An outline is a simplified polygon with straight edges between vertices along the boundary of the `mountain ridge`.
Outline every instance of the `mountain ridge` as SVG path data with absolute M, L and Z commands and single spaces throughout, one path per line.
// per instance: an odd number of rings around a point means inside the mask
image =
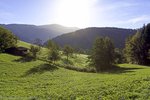
M 0 26 L 5 28 L 11 31 L 22 40 L 26 42 L 32 43 L 36 38 L 38 38 L 42 40 L 44 42 L 57 36 L 63 34 L 70 32 L 72 32 L 79 29 L 80 28 L 68 27 L 63 26 L 56 24 L 40 25 L 24 24 L 0 24 Z

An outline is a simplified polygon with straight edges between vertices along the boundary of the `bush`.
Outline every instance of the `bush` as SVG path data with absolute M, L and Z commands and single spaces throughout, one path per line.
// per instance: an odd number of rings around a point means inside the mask
M 36 59 L 37 58 L 37 54 L 40 52 L 41 48 L 38 46 L 31 45 L 30 50 L 30 52 L 33 58 Z
M 71 70 L 74 70 L 80 72 L 84 72 L 95 73 L 97 71 L 93 68 L 80 68 L 75 66 L 69 65 L 64 65 L 62 66 L 61 64 L 61 67 Z
M 8 30 L 1 27 L 0 28 L 0 52 L 4 52 L 7 48 L 14 47 L 16 46 L 17 42 L 17 37 L 15 36 L 9 31 Z

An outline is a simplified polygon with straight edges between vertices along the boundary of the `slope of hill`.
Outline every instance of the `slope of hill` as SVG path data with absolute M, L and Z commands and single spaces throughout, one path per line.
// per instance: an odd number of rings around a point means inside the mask
M 62 34 L 75 31 L 76 30 L 78 30 L 78 28 L 72 27 L 66 27 L 59 25 L 55 24 L 47 25 L 38 26 L 34 25 L 18 24 L 10 24 L 6 25 L 4 24 L 0 24 L 0 26 L 1 26 L 11 31 L 22 40 L 27 42 L 32 43 L 34 39 L 35 40 L 37 38 L 41 39 L 43 42 Z
M 48 25 L 44 25 L 38 26 L 49 31 L 53 31 L 57 33 L 58 34 L 54 34 L 54 38 L 55 37 L 59 35 L 63 35 L 61 34 L 66 33 L 72 32 L 80 29 L 76 27 L 66 27 L 56 24 L 52 24 Z
M 26 42 L 20 41 L 21 40 L 17 41 L 17 46 L 24 46 L 22 47 L 30 48 L 31 44 Z
M 10 55 L 6 54 L 0 54 L 0 96 L 1 100 L 7 100 L 11 98 L 11 99 L 16 100 L 36 100 L 59 99 L 63 99 L 67 100 L 71 99 L 76 100 L 76 99 L 89 100 L 95 100 L 99 99 L 106 100 L 119 100 L 123 98 L 123 99 L 127 100 L 134 99 L 145 100 L 149 100 L 150 98 L 150 94 L 149 96 L 150 91 L 149 89 L 150 79 L 149 75 L 150 71 L 150 67 L 143 66 L 124 64 L 120 65 L 122 69 L 118 72 L 114 73 L 85 73 L 69 70 L 56 66 L 52 66 L 45 62 L 37 60 L 38 61 L 24 62 L 19 62 L 20 57 Z
M 93 27 L 95 28 L 89 28 L 78 30 L 77 31 L 66 34 L 64 34 L 55 38 L 53 38 L 53 42 L 54 41 L 61 46 L 63 46 L 67 44 L 68 45 L 70 45 L 74 47 L 79 48 L 88 49 L 92 47 L 93 41 L 94 41 L 96 37 L 101 37 L 105 36 L 110 37 L 113 41 L 116 47 L 119 48 L 123 48 L 124 46 L 125 41 L 126 39 L 129 35 L 133 35 L 136 31 L 136 30 L 129 29 L 115 28 L 103 27 L 105 28 L 99 28 Z

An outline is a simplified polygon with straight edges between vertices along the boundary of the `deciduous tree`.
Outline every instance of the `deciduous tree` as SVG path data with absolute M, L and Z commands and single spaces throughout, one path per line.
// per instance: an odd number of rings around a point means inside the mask
M 112 41 L 107 37 L 103 38 L 97 38 L 94 43 L 91 53 L 90 57 L 89 55 L 90 65 L 91 65 L 95 67 L 97 71 L 102 71 L 106 69 L 110 68 L 114 60 L 114 47 Z
M 8 30 L 1 27 L 0 28 L 0 52 L 4 52 L 5 50 L 5 49 L 16 46 L 17 42 L 17 37 L 15 36 L 9 31 Z
M 64 45 L 63 52 L 65 56 L 66 54 L 67 60 L 68 61 L 69 56 L 73 54 L 73 48 L 70 46 L 66 45 L 65 47 Z

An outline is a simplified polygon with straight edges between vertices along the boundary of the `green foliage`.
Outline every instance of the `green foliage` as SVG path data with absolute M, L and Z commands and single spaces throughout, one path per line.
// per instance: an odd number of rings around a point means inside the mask
M 115 64 L 120 64 L 125 62 L 125 59 L 123 50 L 118 48 L 115 48 L 115 50 L 114 54 L 115 52 L 114 56 L 115 62 L 114 60 Z
M 134 64 L 138 63 L 137 60 L 138 60 L 139 50 L 137 49 L 137 45 L 136 41 L 137 43 L 137 38 L 138 34 L 140 34 L 138 31 L 135 36 L 130 36 L 126 41 L 125 48 L 124 52 L 125 50 L 125 55 L 127 62 L 132 63 L 136 63 Z
M 81 49 L 81 48 L 85 50 L 93 48 L 92 47 L 93 42 L 96 38 L 97 37 L 105 36 L 109 36 L 110 39 L 111 37 L 111 41 L 112 39 L 116 48 L 124 48 L 125 40 L 128 36 L 135 33 L 137 31 L 135 30 L 130 29 L 114 28 L 110 28 L 108 27 L 104 28 L 100 27 L 102 28 L 97 28 L 93 27 L 95 28 L 87 28 L 76 31 L 69 34 L 64 34 L 60 36 L 53 39 L 53 40 L 61 46 L 63 47 L 63 46 L 67 44 L 67 45 L 71 45 L 72 47 Z
M 114 47 L 112 42 L 111 41 L 108 37 L 104 37 L 106 38 L 97 38 L 94 43 L 91 54 L 89 57 L 89 59 L 91 63 L 91 65 L 95 67 L 97 71 L 100 71 L 110 68 L 113 62 L 114 58 Z
M 71 46 L 65 45 L 63 49 L 63 54 L 66 55 L 67 59 L 68 62 L 68 57 L 73 54 L 73 48 Z
M 126 58 L 129 63 L 141 64 L 145 65 L 150 64 L 149 56 L 148 52 L 149 54 L 150 44 L 150 24 L 146 25 L 148 26 L 143 26 L 143 28 L 142 29 L 137 31 L 137 33 L 133 36 L 128 38 L 128 40 L 126 42 L 125 52 L 126 54 Z
M 16 46 L 17 42 L 17 37 L 15 36 L 9 31 L 8 30 L 1 27 L 0 28 L 0 52 L 4 52 L 5 50 L 5 49 Z
M 47 47 L 49 51 L 48 58 L 49 62 L 51 62 L 56 63 L 54 62 L 60 59 L 59 51 L 59 48 L 57 44 L 55 44 L 52 40 L 48 40 L 46 46 Z
M 46 48 L 51 49 L 58 49 L 59 51 L 59 46 L 51 40 L 48 40 L 46 44 Z
M 30 51 L 33 58 L 36 59 L 37 58 L 37 54 L 40 52 L 41 48 L 40 47 L 35 45 L 31 45 L 30 47 Z
M 79 71 L 79 72 L 88 72 L 88 73 L 90 72 L 90 73 L 95 73 L 97 71 L 94 68 L 88 68 L 88 67 L 80 68 L 80 67 L 72 66 L 72 65 L 64 65 L 63 68 L 69 69 L 69 70 Z M 62 66 L 61 66 L 62 67 Z
M 48 40 L 46 46 L 48 48 L 52 48 L 54 45 L 55 44 L 51 41 L 53 40 Z
M 42 40 L 41 40 L 37 38 L 37 39 L 34 40 L 34 45 L 31 45 L 30 48 L 30 53 L 28 54 L 30 59 L 32 56 L 35 60 L 37 58 L 37 54 L 40 54 L 40 52 L 42 48 Z
M 51 61 L 55 63 L 55 61 L 59 60 L 60 59 L 59 52 L 57 49 L 51 49 L 49 54 L 48 57 L 48 61 L 49 59 L 51 63 Z

